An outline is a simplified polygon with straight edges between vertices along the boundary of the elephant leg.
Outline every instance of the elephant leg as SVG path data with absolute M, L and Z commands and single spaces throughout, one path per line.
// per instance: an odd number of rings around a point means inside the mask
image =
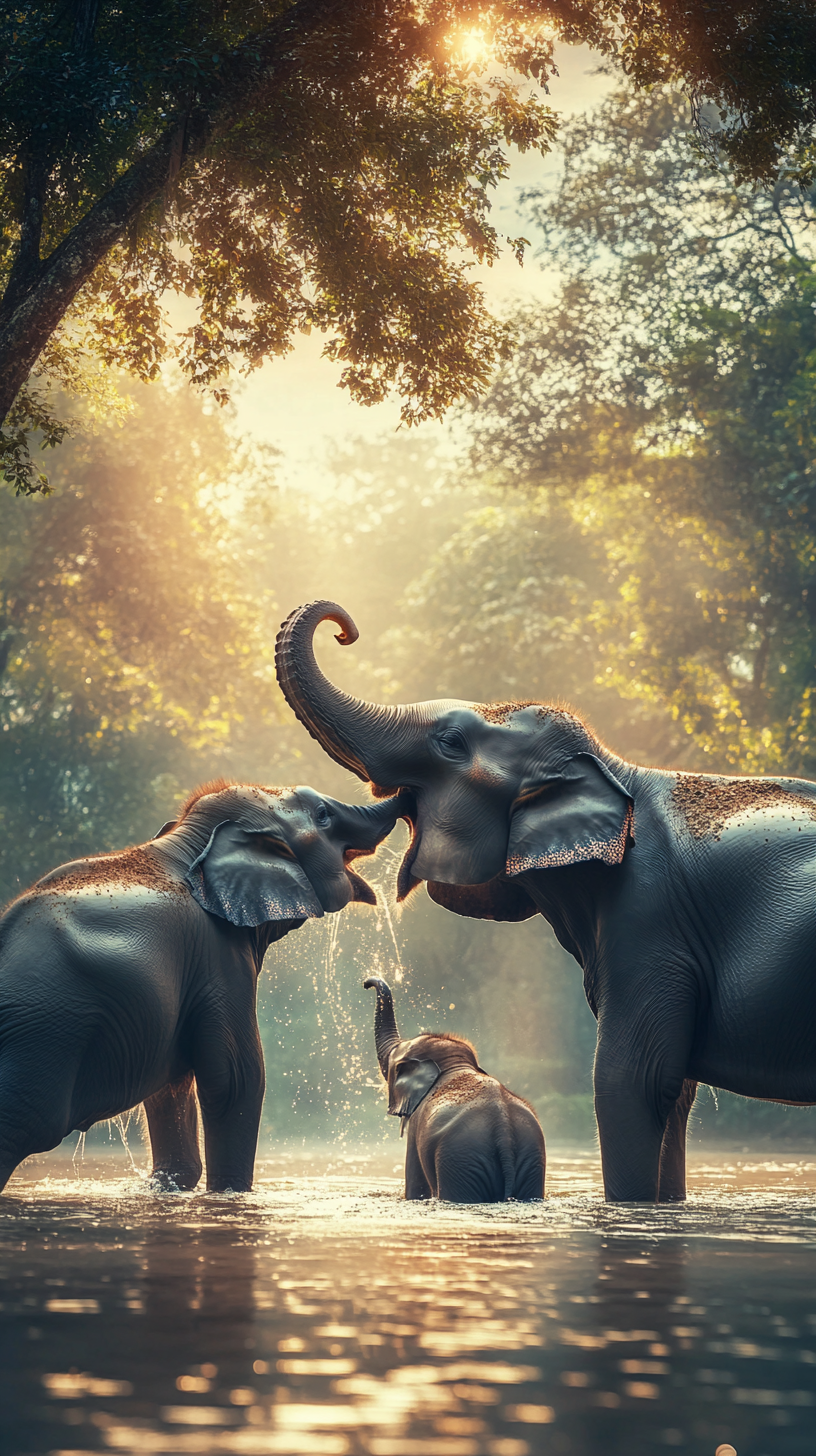
M 77 1068 L 68 1064 L 62 1046 L 40 1044 L 36 1061 L 8 1049 L 0 1058 L 0 1191 L 18 1167 L 29 1155 L 53 1150 L 72 1129 L 71 1095 Z
M 426 1200 L 435 1196 L 423 1169 L 417 1144 L 416 1136 L 409 1123 L 409 1130 L 407 1142 L 405 1174 L 405 1200 Z
M 545 1195 L 545 1180 L 546 1160 L 544 1148 L 536 1142 L 521 1146 L 516 1153 L 515 1179 L 513 1196 L 516 1201 L 535 1201 L 543 1199 Z
M 213 1192 L 227 1191 L 244 1192 L 252 1189 L 256 1150 L 265 1088 L 264 1068 L 260 1042 L 257 1037 L 257 1046 L 245 1049 L 240 1067 L 223 1063 L 215 1071 L 210 1063 L 204 1068 L 196 1067 L 195 1072 L 204 1129 L 207 1190 Z
M 245 1094 L 234 1102 L 227 1112 L 216 1115 L 202 1102 L 207 1180 L 207 1192 L 249 1192 L 252 1187 L 263 1096 L 263 1084 L 254 1094 Z
M 599 1134 L 605 1195 L 606 1201 L 643 1202 L 656 1202 L 658 1195 L 661 1151 L 666 1119 L 654 1106 L 652 1100 L 637 1090 L 618 1090 L 610 1092 L 596 1090 L 595 1109 Z
M 686 1134 L 688 1118 L 696 1096 L 697 1082 L 685 1078 L 681 1093 L 669 1114 L 661 1148 L 658 1198 L 660 1202 L 684 1201 L 686 1197 Z
M 153 1161 L 152 1177 L 164 1185 L 187 1191 L 195 1188 L 201 1176 L 202 1168 L 198 1137 L 198 1112 L 193 1073 L 189 1072 L 179 1080 L 166 1086 L 145 1100 L 144 1106 L 148 1124 Z
M 659 1195 L 661 1152 L 668 1119 L 683 1091 L 695 1021 L 697 1001 L 696 986 L 691 979 L 673 988 L 674 994 L 668 1002 L 662 997 L 649 967 L 649 976 L 635 977 L 630 985 L 610 983 L 599 1011 L 599 1031 L 594 1070 L 595 1100 L 606 1200 L 656 1203 Z
M 20 1126 L 14 1117 L 8 1115 L 8 1109 L 4 1106 L 0 1106 L 0 1192 L 4 1188 L 20 1163 L 32 1152 L 42 1150 L 36 1148 L 26 1129 Z

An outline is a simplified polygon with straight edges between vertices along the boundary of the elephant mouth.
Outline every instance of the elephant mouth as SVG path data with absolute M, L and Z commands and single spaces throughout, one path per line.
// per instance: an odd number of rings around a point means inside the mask
M 400 794 L 401 806 L 403 810 L 401 816 L 408 825 L 410 832 L 410 840 L 399 869 L 397 881 L 397 903 L 405 901 L 412 891 L 422 884 L 422 880 L 413 875 L 412 868 L 417 856 L 421 841 L 421 834 L 419 826 L 419 815 L 416 796 L 411 790 L 401 789 Z
M 427 880 L 429 884 L 437 882 L 462 886 L 486 883 L 505 868 L 506 854 L 492 839 L 482 843 L 477 832 L 469 838 L 465 833 L 452 833 L 449 822 L 443 829 L 426 805 L 423 813 L 413 792 L 402 790 L 403 811 L 401 815 L 409 825 L 411 837 L 401 863 L 397 879 L 397 902 L 404 902 L 413 891 Z

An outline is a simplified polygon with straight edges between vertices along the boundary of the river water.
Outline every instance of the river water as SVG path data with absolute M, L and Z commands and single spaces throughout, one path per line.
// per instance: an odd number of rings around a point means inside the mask
M 159 1194 L 120 1157 L 74 1168 L 65 1160 L 30 1160 L 0 1199 L 0 1259 L 2 1263 L 0 1445 L 3 1453 L 232 1453 L 242 1456 L 657 1456 L 663 1451 L 746 1456 L 812 1456 L 816 1448 L 816 1160 L 713 1157 L 693 1164 L 691 1197 L 683 1208 L 609 1207 L 601 1201 L 595 1156 L 551 1154 L 545 1203 L 472 1208 L 402 1202 L 394 1150 L 294 1152 L 261 1162 L 252 1195 Z

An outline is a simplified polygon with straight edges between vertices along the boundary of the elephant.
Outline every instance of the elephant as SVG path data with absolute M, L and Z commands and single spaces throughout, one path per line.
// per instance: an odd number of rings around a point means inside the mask
M 583 970 L 585 995 L 598 1023 L 593 1090 L 607 1200 L 673 1202 L 685 1198 L 687 1121 L 699 1081 L 751 1098 L 797 1105 L 816 1105 L 816 784 L 802 779 L 728 776 L 641 767 L 610 752 L 576 713 L 557 705 L 524 700 L 482 704 L 451 700 L 383 707 L 343 694 L 319 671 L 311 642 L 320 621 L 334 621 L 343 646 L 358 636 L 353 620 L 334 602 L 315 602 L 293 611 L 278 634 L 278 680 L 295 714 L 331 757 L 374 786 L 374 794 L 410 794 L 410 842 L 398 875 L 398 898 L 404 899 L 424 880 L 432 900 L 456 914 L 511 923 L 541 914 Z
M 405 1177 L 405 1200 L 436 1198 L 459 1203 L 541 1200 L 544 1196 L 546 1159 L 544 1137 L 533 1107 L 484 1071 L 469 1040 L 447 1032 L 425 1033 L 407 1041 L 400 1038 L 395 1018 L 391 988 L 382 978 L 370 977 L 363 982 L 364 989 L 376 988 L 375 1041 L 378 1062 L 388 1090 L 388 1113 L 401 1119 L 401 1136 L 408 1128 Z
M 267 947 L 311 918 L 339 911 L 351 901 L 377 904 L 373 889 L 349 866 L 356 857 L 371 854 L 395 825 L 401 808 L 397 799 L 355 807 L 322 796 L 308 786 L 288 790 L 217 780 L 200 786 L 151 842 L 113 853 L 63 864 L 13 901 L 0 920 L 0 1190 L 25 1156 L 55 1148 L 66 1135 L 144 1103 L 156 1179 L 169 1188 L 192 1189 L 202 1174 L 197 1121 L 201 1106 L 208 1191 L 250 1190 L 265 1086 L 264 1064 L 256 1017 L 256 984 Z

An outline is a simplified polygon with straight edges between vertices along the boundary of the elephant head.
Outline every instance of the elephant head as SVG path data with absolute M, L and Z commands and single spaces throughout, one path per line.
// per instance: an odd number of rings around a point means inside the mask
M 481 1072 L 474 1048 L 466 1039 L 447 1033 L 424 1033 L 407 1041 L 400 1038 L 395 1019 L 391 989 L 384 980 L 372 976 L 363 982 L 364 989 L 375 988 L 377 993 L 375 1017 L 375 1044 L 381 1072 L 387 1083 L 389 1114 L 401 1117 L 410 1117 L 443 1074 L 457 1067 L 466 1067 Z
M 158 852 L 186 862 L 184 877 L 193 896 L 205 910 L 242 926 L 306 919 L 340 910 L 352 900 L 376 905 L 375 891 L 350 867 L 353 860 L 372 853 L 393 828 L 402 809 L 401 800 L 393 799 L 362 806 L 349 805 L 321 795 L 311 788 L 273 789 L 250 785 L 231 785 L 221 782 L 194 793 L 177 820 L 164 825 L 154 843 Z
M 619 864 L 633 835 L 633 802 L 627 786 L 627 766 L 611 756 L 576 716 L 558 707 L 534 702 L 512 702 L 488 705 L 449 700 L 385 707 L 359 700 L 338 690 L 327 680 L 315 662 L 312 640 L 318 623 L 330 619 L 342 628 L 336 639 L 345 646 L 359 636 L 352 620 L 338 604 L 317 601 L 292 612 L 279 633 L 276 658 L 279 683 L 292 709 L 314 738 L 337 761 L 371 783 L 376 796 L 402 792 L 402 812 L 413 832 L 398 878 L 400 900 L 425 879 L 432 899 L 458 913 L 487 919 L 520 920 L 536 913 L 536 906 L 516 879 L 525 872 L 595 860 L 610 865 Z

